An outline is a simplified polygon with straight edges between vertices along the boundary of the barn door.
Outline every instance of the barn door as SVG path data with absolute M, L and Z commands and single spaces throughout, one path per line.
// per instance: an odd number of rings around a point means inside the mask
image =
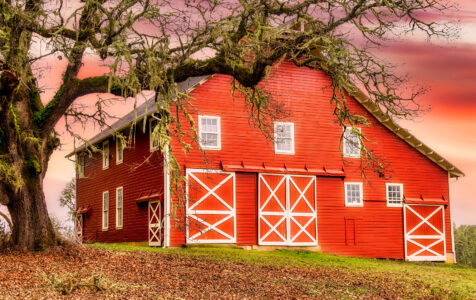
M 316 211 L 315 188 L 315 176 L 297 176 L 289 176 L 289 225 L 289 245 L 317 245 L 317 224 Z
M 286 245 L 288 240 L 287 225 L 287 187 L 287 177 L 283 175 L 260 174 L 259 179 L 259 226 L 258 230 L 259 234 L 259 245 Z
M 444 206 L 440 205 L 429 205 L 405 204 L 404 208 L 405 230 L 405 241 L 406 259 L 410 261 L 445 261 L 446 257 L 444 218 Z
M 235 206 L 235 173 L 197 169 L 189 169 L 187 172 L 187 209 L 186 213 L 187 219 L 187 243 L 236 243 Z
M 317 226 L 316 213 L 315 190 L 315 177 L 311 176 L 267 174 L 260 174 L 259 179 L 259 228 L 258 232 L 260 245 L 282 245 L 305 246 L 317 245 Z
M 75 230 L 77 242 L 82 243 L 83 241 L 83 214 L 76 214 L 75 219 Z
M 149 231 L 148 229 L 149 246 L 162 246 L 162 210 L 160 201 L 148 201 L 148 215 Z

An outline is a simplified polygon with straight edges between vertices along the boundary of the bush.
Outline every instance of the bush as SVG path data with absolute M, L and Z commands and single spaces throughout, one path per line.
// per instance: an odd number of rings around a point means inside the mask
M 476 268 L 476 226 L 462 225 L 456 229 L 454 233 L 456 253 L 456 258 L 458 263 L 465 264 L 469 265 Z

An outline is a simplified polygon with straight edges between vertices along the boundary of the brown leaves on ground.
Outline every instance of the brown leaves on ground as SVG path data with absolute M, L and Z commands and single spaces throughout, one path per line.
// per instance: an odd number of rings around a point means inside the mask
M 29 298 L 40 299 L 63 298 L 116 298 L 123 299 L 152 298 L 240 298 L 360 298 L 413 298 L 415 292 L 430 288 L 420 282 L 404 280 L 395 276 L 387 277 L 369 272 L 356 272 L 341 268 L 321 267 L 314 266 L 309 268 L 266 266 L 243 263 L 216 261 L 200 257 L 193 258 L 181 255 L 143 252 L 117 252 L 85 247 L 68 245 L 46 252 L 4 252 L 0 254 L 0 298 Z M 67 292 L 60 292 L 66 283 Z M 439 295 L 435 297 L 444 297 L 449 295 Z M 427 297 L 435 298 L 431 293 Z

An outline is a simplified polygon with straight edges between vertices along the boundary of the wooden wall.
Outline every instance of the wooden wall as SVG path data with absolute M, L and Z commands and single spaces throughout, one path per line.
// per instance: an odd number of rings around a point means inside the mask
M 365 143 L 386 165 L 386 175 L 382 177 L 367 169 L 363 178 L 360 158 L 341 158 L 340 141 L 342 130 L 333 114 L 333 106 L 329 101 L 332 92 L 329 78 L 323 72 L 304 68 L 298 68 L 288 61 L 284 61 L 273 69 L 262 85 L 272 93 L 274 103 L 284 109 L 287 115 L 281 121 L 293 122 L 295 133 L 295 155 L 275 154 L 273 142 L 265 137 L 252 123 L 249 117 L 249 109 L 237 90 L 233 96 L 230 76 L 216 75 L 191 92 L 193 106 L 187 106 L 197 125 L 199 115 L 221 116 L 221 150 L 206 150 L 205 159 L 194 143 L 192 152 L 184 153 L 176 135 L 172 143 L 173 150 L 185 174 L 186 168 L 202 168 L 221 169 L 222 164 L 264 165 L 268 167 L 309 168 L 325 168 L 329 170 L 345 170 L 345 178 L 317 177 L 317 188 L 318 243 L 324 252 L 348 255 L 404 259 L 403 218 L 402 208 L 386 207 L 385 183 L 402 183 L 405 196 L 409 198 L 448 199 L 448 173 L 442 169 L 387 129 L 367 113 L 357 101 L 347 96 L 348 104 L 352 112 L 367 117 L 371 127 L 362 126 L 362 132 L 371 140 Z M 147 209 L 136 205 L 135 201 L 141 192 L 162 186 L 163 179 L 162 160 L 157 154 L 136 169 L 130 168 L 142 162 L 149 154 L 149 143 L 147 135 L 139 133 L 133 148 L 124 150 L 124 164 L 115 166 L 115 141 L 110 141 L 111 162 L 108 170 L 102 170 L 100 153 L 86 160 L 86 179 L 78 180 L 78 206 L 91 206 L 92 210 L 85 219 L 85 241 L 142 241 L 147 239 Z M 257 245 L 257 173 L 236 172 L 236 195 L 237 245 Z M 174 198 L 170 243 L 172 247 L 185 244 L 183 203 Z M 344 207 L 344 181 L 363 181 L 364 207 Z M 115 231 L 115 188 L 124 185 L 124 229 Z M 101 230 L 101 194 L 106 189 L 110 191 L 110 228 L 106 233 Z M 452 252 L 449 209 L 447 205 L 445 212 L 447 252 Z M 181 117 L 182 129 L 188 130 L 185 117 Z
M 293 122 L 295 133 L 295 155 L 275 154 L 273 141 L 269 140 L 251 123 L 247 107 L 238 91 L 233 95 L 230 88 L 231 77 L 222 75 L 216 75 L 191 92 L 193 107 L 188 107 L 196 123 L 199 115 L 221 116 L 221 150 L 206 150 L 206 164 L 201 153 L 195 150 L 184 155 L 176 138 L 173 144 L 174 150 L 183 168 L 205 168 L 220 169 L 222 164 L 265 165 L 269 167 L 283 167 L 284 163 L 289 168 L 322 168 L 340 170 L 345 169 L 345 179 L 319 177 L 317 181 L 318 241 L 324 252 L 375 257 L 404 258 L 402 208 L 386 207 L 385 183 L 403 183 L 405 196 L 411 198 L 448 198 L 448 176 L 446 172 L 383 126 L 374 118 L 355 100 L 347 95 L 348 104 L 352 112 L 367 117 L 371 127 L 362 126 L 362 132 L 371 140 L 365 143 L 386 165 L 386 175 L 382 178 L 370 170 L 365 170 L 366 181 L 362 174 L 360 159 L 340 157 L 340 137 L 342 130 L 333 114 L 333 106 L 329 101 L 331 93 L 330 80 L 324 72 L 294 66 L 291 62 L 285 61 L 274 68 L 262 85 L 273 94 L 273 101 L 284 109 L 288 115 L 281 121 Z M 238 244 L 256 244 L 256 231 L 251 235 L 249 230 L 256 230 L 257 209 L 256 182 L 249 179 L 258 175 L 237 175 L 237 216 Z M 364 208 L 344 207 L 344 181 L 363 181 Z M 184 231 L 172 230 L 172 246 L 185 243 Z M 449 213 L 448 207 L 446 211 L 447 252 L 452 252 Z M 355 227 L 355 241 L 346 244 L 346 218 L 348 227 Z M 246 198 L 247 207 L 242 207 L 241 194 Z M 239 228 L 247 228 L 242 234 Z M 249 204 L 252 195 L 255 201 Z M 184 222 L 179 217 L 175 222 Z
M 85 178 L 77 178 L 77 207 L 83 207 L 91 206 L 90 210 L 84 219 L 84 242 L 114 242 L 147 241 L 148 237 L 148 220 L 147 203 L 140 205 L 135 204 L 141 193 L 154 189 L 163 190 L 163 159 L 159 150 L 150 155 L 148 133 L 144 134 L 138 129 L 134 144 L 129 148 L 124 149 L 123 164 L 116 165 L 116 141 L 109 137 L 110 157 L 109 169 L 102 170 L 102 153 L 96 153 L 91 157 L 85 157 Z M 123 229 L 116 230 L 116 188 L 123 186 L 123 205 L 124 209 Z M 102 193 L 109 190 L 109 227 L 107 231 L 102 231 Z

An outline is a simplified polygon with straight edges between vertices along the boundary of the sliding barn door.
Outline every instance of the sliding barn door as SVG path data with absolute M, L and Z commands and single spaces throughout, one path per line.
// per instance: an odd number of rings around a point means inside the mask
M 235 207 L 235 174 L 233 173 L 214 170 L 190 169 L 187 172 L 187 209 L 186 213 L 187 219 L 187 243 L 236 243 Z
M 276 174 L 259 174 L 259 228 L 258 232 L 260 245 L 278 245 L 301 246 L 313 246 L 317 245 L 317 221 L 316 217 L 315 176 L 286 175 Z
M 260 174 L 259 183 L 259 203 L 259 245 L 286 245 L 288 240 L 287 227 L 287 183 L 287 179 L 285 175 Z
M 446 261 L 445 231 L 444 220 L 444 205 L 429 205 L 405 204 L 404 208 L 405 230 L 405 241 L 406 259 L 412 261 Z

